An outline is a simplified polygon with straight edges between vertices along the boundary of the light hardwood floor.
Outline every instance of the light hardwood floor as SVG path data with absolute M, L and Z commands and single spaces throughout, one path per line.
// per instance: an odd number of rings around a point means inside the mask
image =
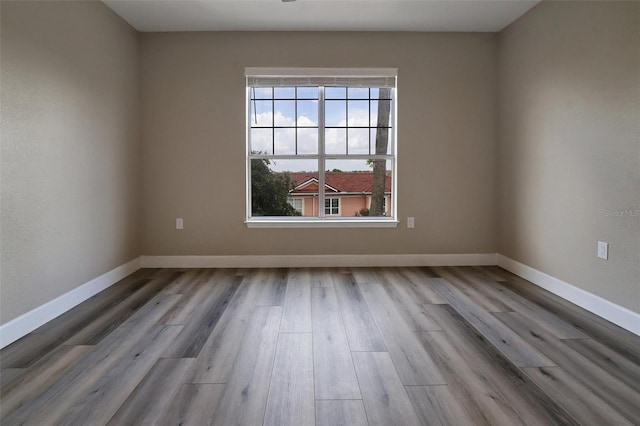
M 1 351 L 0 423 L 4 426 L 21 424 L 104 425 L 334 425 L 555 425 L 560 424 L 607 425 L 640 424 L 640 338 L 617 327 L 497 267 L 442 267 L 434 268 L 241 269 L 142 269 Z

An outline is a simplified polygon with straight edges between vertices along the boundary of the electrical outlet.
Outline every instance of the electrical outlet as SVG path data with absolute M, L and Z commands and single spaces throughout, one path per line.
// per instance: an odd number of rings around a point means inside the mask
M 176 229 L 180 230 L 184 229 L 184 225 L 183 218 L 176 218 Z
M 598 241 L 598 249 L 597 254 L 598 258 L 600 258 L 606 260 L 608 259 L 608 243 L 600 241 Z
M 407 228 L 414 228 L 415 226 L 415 218 L 413 217 L 408 217 L 407 220 Z

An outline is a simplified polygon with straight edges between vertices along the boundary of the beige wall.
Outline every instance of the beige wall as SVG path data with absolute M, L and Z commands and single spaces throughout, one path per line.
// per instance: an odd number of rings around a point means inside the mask
M 1 1 L 1 87 L 2 131 L 0 237 L 1 267 L 1 324 L 10 320 L 140 255 L 139 238 L 139 111 L 138 52 L 136 32 L 100 2 L 14 2 Z
M 543 2 L 506 29 L 499 37 L 500 127 L 499 187 L 500 209 L 500 235 L 499 252 L 503 254 L 625 307 L 640 313 L 640 2 Z M 597 240 L 610 242 L 610 259 L 605 261 L 596 258 Z
M 495 125 L 497 36 L 493 34 L 403 33 L 152 33 L 142 34 L 142 91 L 144 175 L 143 180 L 143 254 L 148 255 L 199 255 L 371 253 L 483 253 L 496 251 L 496 130 Z M 308 67 L 399 67 L 398 112 L 399 170 L 398 209 L 402 224 L 396 229 L 248 229 L 243 222 L 245 214 L 245 86 L 243 70 L 247 66 Z M 416 229 L 406 229 L 406 216 L 416 217 Z M 185 230 L 175 231 L 175 217 L 183 217 Z
M 184 33 L 139 35 L 100 2 L 1 2 L 1 86 L 2 94 L 0 323 L 4 323 L 139 255 L 313 254 L 334 253 L 501 253 L 640 313 L 640 218 L 634 215 L 640 208 L 640 3 L 543 2 L 500 34 L 392 33 Z M 399 215 L 403 223 L 396 229 L 247 229 L 244 224 L 244 70 L 245 66 L 399 67 Z M 597 239 L 611 243 L 609 262 L 594 258 Z M 174 217 L 185 217 L 185 231 L 174 230 Z M 416 217 L 416 229 L 406 229 L 406 216 Z

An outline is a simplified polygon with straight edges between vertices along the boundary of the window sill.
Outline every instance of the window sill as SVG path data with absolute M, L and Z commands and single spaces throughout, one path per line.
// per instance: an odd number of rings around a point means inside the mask
M 396 228 L 398 224 L 397 220 L 389 218 L 379 219 L 356 220 L 352 219 L 285 219 L 253 218 L 244 221 L 248 228 Z

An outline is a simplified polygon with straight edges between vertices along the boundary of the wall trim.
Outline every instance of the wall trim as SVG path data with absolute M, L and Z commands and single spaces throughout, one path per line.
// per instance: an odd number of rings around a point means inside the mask
M 246 268 L 279 267 L 316 267 L 445 266 L 497 265 L 635 334 L 640 336 L 640 314 L 600 297 L 503 255 L 495 253 L 477 253 L 473 254 L 409 254 L 387 255 L 248 255 L 226 256 L 141 256 L 115 268 L 44 304 L 0 326 L 0 349 L 5 347 L 136 271 L 141 268 Z
M 247 255 L 225 256 L 142 256 L 141 263 L 143 268 L 246 268 L 279 267 L 345 267 L 406 266 L 453 266 L 476 265 L 496 265 L 496 253 L 478 253 L 476 254 L 428 254 L 368 255 Z
M 46 303 L 0 326 L 0 349 L 5 347 L 41 326 L 73 308 L 94 295 L 107 288 L 141 268 L 141 257 L 136 258 L 105 273 Z
M 570 284 L 524 264 L 502 255 L 498 253 L 497 258 L 497 265 L 561 297 L 566 300 L 587 310 L 637 335 L 640 335 L 640 314 Z

